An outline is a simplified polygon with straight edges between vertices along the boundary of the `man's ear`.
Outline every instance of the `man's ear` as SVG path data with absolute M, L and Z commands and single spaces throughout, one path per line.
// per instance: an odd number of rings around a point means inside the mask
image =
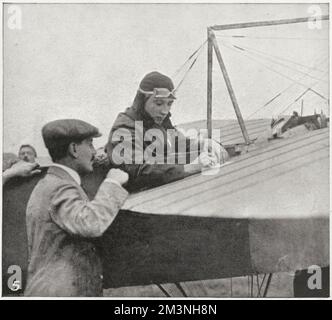
M 69 155 L 76 159 L 78 157 L 77 150 L 77 144 L 75 142 L 71 142 L 73 143 L 70 143 L 68 147 L 68 151 Z

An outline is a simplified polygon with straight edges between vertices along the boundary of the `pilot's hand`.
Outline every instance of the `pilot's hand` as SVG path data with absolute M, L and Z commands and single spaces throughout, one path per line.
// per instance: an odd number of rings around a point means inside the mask
M 220 144 L 214 140 L 212 139 L 205 139 L 204 142 L 204 149 L 203 147 L 204 152 L 210 154 L 216 158 L 218 164 L 221 164 L 229 160 L 229 155 L 225 148 Z
M 204 152 L 201 152 L 199 156 L 190 164 L 194 164 L 199 165 L 202 167 L 212 167 L 218 164 L 218 160 L 216 156 L 215 155 Z
M 125 184 L 128 181 L 129 177 L 128 173 L 125 172 L 120 169 L 112 169 L 108 172 L 107 177 L 107 178 L 111 178 L 109 179 L 116 181 L 121 185 Z
M 211 167 L 215 166 L 218 162 L 218 161 L 217 157 L 213 154 L 209 154 L 205 152 L 202 152 L 198 158 L 200 164 L 204 167 Z

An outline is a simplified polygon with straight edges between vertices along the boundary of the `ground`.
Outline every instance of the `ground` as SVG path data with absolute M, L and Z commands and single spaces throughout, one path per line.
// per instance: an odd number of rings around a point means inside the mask
M 250 290 L 251 277 L 238 277 L 237 278 L 227 279 L 219 279 L 181 283 L 182 286 L 186 293 L 190 297 L 216 297 L 225 298 L 229 297 L 242 298 L 246 298 L 251 296 L 251 288 Z M 125 287 L 113 289 L 108 289 L 104 290 L 104 296 L 111 297 L 165 297 L 165 294 L 155 285 L 151 285 L 149 286 L 145 286 Z M 294 274 L 290 273 L 275 273 L 272 277 L 267 296 L 273 298 L 290 298 L 294 296 L 293 291 L 293 282 Z M 174 284 L 164 284 L 163 287 L 172 297 L 182 297 L 181 293 Z M 253 278 L 254 283 L 253 288 L 253 297 L 257 297 L 258 292 L 257 287 L 257 278 L 255 275 Z M 261 283 L 263 279 L 263 275 L 259 275 L 259 283 Z M 267 277 L 266 277 L 264 285 L 261 291 L 261 295 L 262 297 Z

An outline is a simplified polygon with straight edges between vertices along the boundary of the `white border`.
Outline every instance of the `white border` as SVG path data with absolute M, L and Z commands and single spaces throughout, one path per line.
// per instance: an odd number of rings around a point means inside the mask
M 113 0 L 106 1 L 101 0 L 97 1 L 85 0 L 73 0 L 69 1 L 61 0 L 46 0 L 42 1 L 38 0 L 5 1 L 1 0 L 1 8 L 0 10 L 2 19 L 0 32 L 1 36 L 1 78 L 0 82 L 1 94 L 1 103 L 2 107 L 0 113 L 1 132 L 2 132 L 3 116 L 3 32 L 4 17 L 3 6 L 5 4 L 207 4 L 205 5 L 214 4 L 329 4 L 329 14 L 331 17 L 331 0 L 325 1 L 301 0 L 303 1 L 288 1 L 280 0 L 262 1 L 258 0 L 254 1 L 246 1 L 236 0 L 230 1 L 210 0 L 206 2 L 199 0 L 184 0 L 180 1 L 174 0 L 163 1 L 143 0 L 123 0 L 119 1 Z M 42 298 L 43 300 L 115 300 L 119 301 L 134 300 L 153 300 L 170 302 L 173 300 L 183 300 L 187 302 L 198 300 L 208 301 L 223 300 L 332 300 L 332 271 L 330 268 L 330 298 L 326 298 L 322 299 L 318 298 L 231 298 L 189 297 L 191 298 L 173 297 L 169 298 L 153 297 L 113 297 L 91 298 Z M 0 300 L 40 300 L 41 298 L 19 297 L 2 297 L 2 285 L 0 288 Z M 2 188 L 1 186 L 0 204 L 1 208 L 0 229 L 1 236 L 0 239 L 0 258 L 2 262 Z M 332 223 L 330 217 L 330 260 L 331 262 L 332 251 L 331 230 Z M 330 22 L 329 43 L 329 55 L 331 50 L 331 24 Z M 1 136 L 0 149 L 2 155 L 3 140 L 3 136 Z M 2 268 L 0 268 L 0 281 L 2 281 Z M 332 172 L 330 169 L 330 186 L 332 179 Z M 330 77 L 332 60 L 330 54 Z M 330 147 L 331 145 L 331 135 L 332 131 L 330 125 Z M 0 157 L 0 164 L 2 168 L 2 157 Z M 331 92 L 330 90 L 329 95 L 331 101 Z M 330 198 L 330 209 L 331 207 L 331 196 Z M 331 158 L 331 148 L 330 150 L 330 160 Z

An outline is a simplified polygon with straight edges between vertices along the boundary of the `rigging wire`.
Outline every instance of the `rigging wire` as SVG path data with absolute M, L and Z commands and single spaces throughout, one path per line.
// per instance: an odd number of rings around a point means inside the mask
M 315 67 L 315 66 L 309 67 L 294 61 L 276 55 L 268 54 L 262 51 L 244 46 L 238 46 L 228 41 L 223 40 L 221 44 L 229 49 L 237 52 L 242 51 L 246 52 L 247 54 L 242 53 L 246 58 L 254 61 L 259 64 L 263 65 L 267 69 L 293 82 L 290 86 L 286 87 L 285 89 L 278 93 L 261 107 L 247 117 L 247 119 L 251 118 L 255 114 L 270 104 L 292 87 L 297 84 L 306 88 L 307 89 L 281 112 L 281 113 L 287 110 L 292 105 L 298 101 L 305 94 L 310 91 L 321 97 L 323 100 L 330 101 L 327 98 L 312 88 L 320 81 L 329 82 L 322 78 L 317 78 L 308 74 L 311 72 L 305 72 L 280 62 L 276 62 L 275 60 L 280 60 L 288 62 L 310 70 L 314 70 L 326 73 L 322 70 Z M 201 51 L 207 42 L 209 40 L 205 40 L 188 58 L 176 71 L 172 77 L 176 77 L 193 58 L 194 58 L 189 67 L 180 81 L 175 90 L 176 91 L 178 90 L 195 64 L 198 58 L 201 54 Z M 274 69 L 249 55 L 262 56 L 261 59 L 265 59 L 270 61 L 273 63 L 297 72 L 303 74 L 304 76 L 297 80 L 294 79 Z M 328 40 L 323 38 L 303 38 L 281 37 L 250 37 L 242 35 L 234 35 L 230 36 L 222 35 L 216 35 L 217 37 L 232 38 L 267 39 L 285 39 L 318 40 Z M 318 80 L 314 85 L 309 86 L 301 82 L 299 82 L 307 77 Z M 326 57 L 323 61 L 316 65 L 319 65 L 327 59 Z M 226 41 L 230 46 L 226 45 Z M 232 48 L 238 49 L 236 51 Z
M 309 73 L 304 72 L 297 69 L 289 66 L 283 63 L 277 62 L 275 60 L 268 57 L 264 57 L 264 59 L 268 60 L 275 64 L 279 65 L 294 71 L 302 74 L 310 78 L 324 82 L 328 82 L 327 80 L 315 77 L 311 75 L 309 75 Z M 243 45 L 242 47 L 234 46 L 233 44 L 233 46 L 238 48 L 239 49 L 243 49 L 243 51 L 249 52 L 249 54 L 254 55 L 261 55 L 263 54 L 259 54 L 251 52 L 251 50 L 244 49 Z
M 241 53 L 250 60 L 252 60 L 259 64 L 263 65 L 265 68 L 293 82 L 306 88 L 308 88 L 308 86 L 307 85 L 292 78 L 291 78 L 284 74 L 270 67 L 258 60 L 254 58 L 250 57 L 247 54 Z M 223 43 L 222 45 L 227 48 L 236 52 L 240 51 L 239 50 L 239 49 L 236 50 L 231 47 L 228 46 Z M 322 80 L 321 78 L 320 80 Z
M 287 105 L 285 109 L 284 109 L 280 112 L 278 113 L 280 114 L 284 113 L 286 111 L 293 105 L 308 92 L 313 90 L 310 89 L 312 88 L 309 88 L 307 89 L 298 96 L 294 101 Z M 313 84 L 315 85 L 311 85 L 314 86 L 318 83 Z M 326 100 L 328 100 L 327 98 Z
M 298 62 L 292 61 L 294 60 L 284 58 L 277 55 L 270 54 L 263 51 L 259 50 L 246 46 L 241 45 L 243 49 L 244 47 L 248 52 L 253 51 L 260 55 L 263 55 L 268 57 L 272 57 L 278 60 L 285 61 L 299 66 L 306 69 L 319 71 L 320 72 L 325 72 L 325 70 L 323 70 L 305 65 Z
M 309 87 L 298 96 L 296 97 L 294 101 L 287 105 L 285 109 L 284 109 L 280 112 L 277 113 L 280 114 L 281 114 L 288 110 L 291 106 L 295 104 L 299 99 L 310 91 L 318 96 L 324 100 L 328 102 L 329 102 L 329 99 L 325 97 L 319 93 L 315 90 L 312 88 L 314 87 L 320 82 L 318 81 L 317 81 L 313 83 Z M 329 73 L 328 72 L 328 70 L 326 70 L 325 74 Z
M 177 92 L 184 81 L 189 73 L 192 69 L 200 55 L 201 55 L 203 47 L 204 47 L 207 42 L 207 40 L 205 40 L 202 44 L 187 60 L 178 70 L 183 69 L 184 66 L 196 55 L 195 59 L 192 62 L 182 78 L 179 82 L 174 90 L 174 92 Z M 177 73 L 176 71 L 175 75 Z M 175 76 L 176 75 L 172 76 L 175 77 Z
M 309 73 L 306 73 L 295 68 L 290 67 L 282 63 L 273 61 L 273 59 L 265 57 L 264 59 L 272 61 L 272 63 L 285 67 L 289 69 L 305 75 L 306 76 L 315 80 L 318 80 L 324 82 L 329 82 L 327 80 L 309 75 Z M 280 72 L 275 70 L 275 69 L 269 67 L 265 64 L 257 59 L 258 58 L 248 57 L 250 56 L 244 54 L 249 59 L 251 59 L 263 65 L 273 71 L 284 77 L 285 77 L 290 80 L 295 81 L 295 80 Z M 250 53 L 249 54 L 250 55 L 256 55 L 258 54 L 248 52 L 250 50 L 245 50 L 244 48 L 233 44 L 227 41 L 227 43 L 236 49 L 242 51 Z M 225 46 L 226 46 L 224 42 L 223 44 Z
M 317 112 L 324 111 L 324 113 L 328 113 L 328 109 L 327 111 L 328 105 L 325 103 L 328 101 L 317 101 L 317 100 L 316 96 L 310 95 L 308 95 L 304 97 L 298 100 L 298 101 L 295 105 L 294 104 L 292 109 L 295 111 L 297 110 L 300 115 L 302 114 L 303 115 L 305 110 L 307 109 L 307 106 L 309 106 L 311 111 L 314 110 L 314 113 L 315 112 L 317 108 Z
M 216 37 L 225 38 L 239 38 L 258 39 L 266 39 L 287 40 L 310 40 L 308 41 L 314 40 L 323 41 L 327 41 L 330 39 L 326 38 L 315 38 L 297 37 L 260 37 L 254 36 L 236 35 L 223 35 L 217 34 Z
M 255 59 L 248 57 L 248 55 L 241 53 L 249 59 L 254 61 L 260 64 L 263 64 L 264 67 L 276 73 L 285 77 L 293 82 L 290 86 L 283 90 L 282 93 L 283 93 L 287 90 L 292 86 L 296 84 L 298 84 L 305 87 L 307 91 L 311 91 L 319 95 L 323 99 L 328 101 L 328 99 L 322 95 L 317 92 L 318 91 L 311 89 L 320 81 L 317 81 L 313 84 L 309 86 L 305 85 L 302 83 L 290 78 L 271 68 L 260 62 Z M 267 103 L 263 106 L 266 106 L 277 98 L 277 96 L 278 96 L 282 95 L 279 93 Z M 294 101 L 285 108 L 281 113 L 285 111 L 295 103 L 299 100 L 295 100 L 297 101 Z M 235 51 L 239 53 L 238 51 L 228 46 L 223 43 L 221 44 L 231 50 Z M 251 114 L 247 119 L 258 112 L 258 110 L 257 110 L 252 114 Z M 258 108 L 262 110 L 263 107 Z M 326 71 L 324 74 L 328 73 Z M 303 76 L 301 80 L 304 78 Z M 327 58 L 323 61 L 324 62 Z
M 198 55 L 191 64 L 190 66 L 185 73 L 183 77 L 176 87 L 174 91 L 175 92 L 177 92 L 180 87 L 191 70 L 195 64 L 199 56 L 200 55 Z
M 284 89 L 278 93 L 272 98 L 268 101 L 262 106 L 260 107 L 248 116 L 246 119 L 250 119 L 252 116 L 256 114 L 264 108 L 271 104 L 274 101 L 279 97 L 285 93 L 287 91 L 296 85 L 296 83 L 292 83 Z M 319 65 L 325 62 L 328 58 L 324 58 L 323 61 L 322 59 L 318 59 L 322 61 L 315 63 L 317 64 L 315 65 Z M 299 80 L 301 80 L 305 77 L 303 77 Z M 328 71 L 325 71 L 325 75 L 327 72 Z M 311 89 L 312 91 L 312 88 Z
M 311 87 L 310 90 L 311 91 L 323 99 L 327 101 L 330 100 L 315 90 L 311 88 L 313 87 Z
M 172 78 L 175 78 L 181 71 L 197 53 L 202 49 L 207 42 L 207 40 L 205 40 L 189 57 L 187 59 L 175 72 L 172 76 Z
M 298 96 L 297 95 L 296 99 L 286 106 L 287 107 L 280 112 L 279 113 L 279 114 L 283 114 L 286 111 L 298 101 L 310 90 L 308 89 L 307 89 Z

